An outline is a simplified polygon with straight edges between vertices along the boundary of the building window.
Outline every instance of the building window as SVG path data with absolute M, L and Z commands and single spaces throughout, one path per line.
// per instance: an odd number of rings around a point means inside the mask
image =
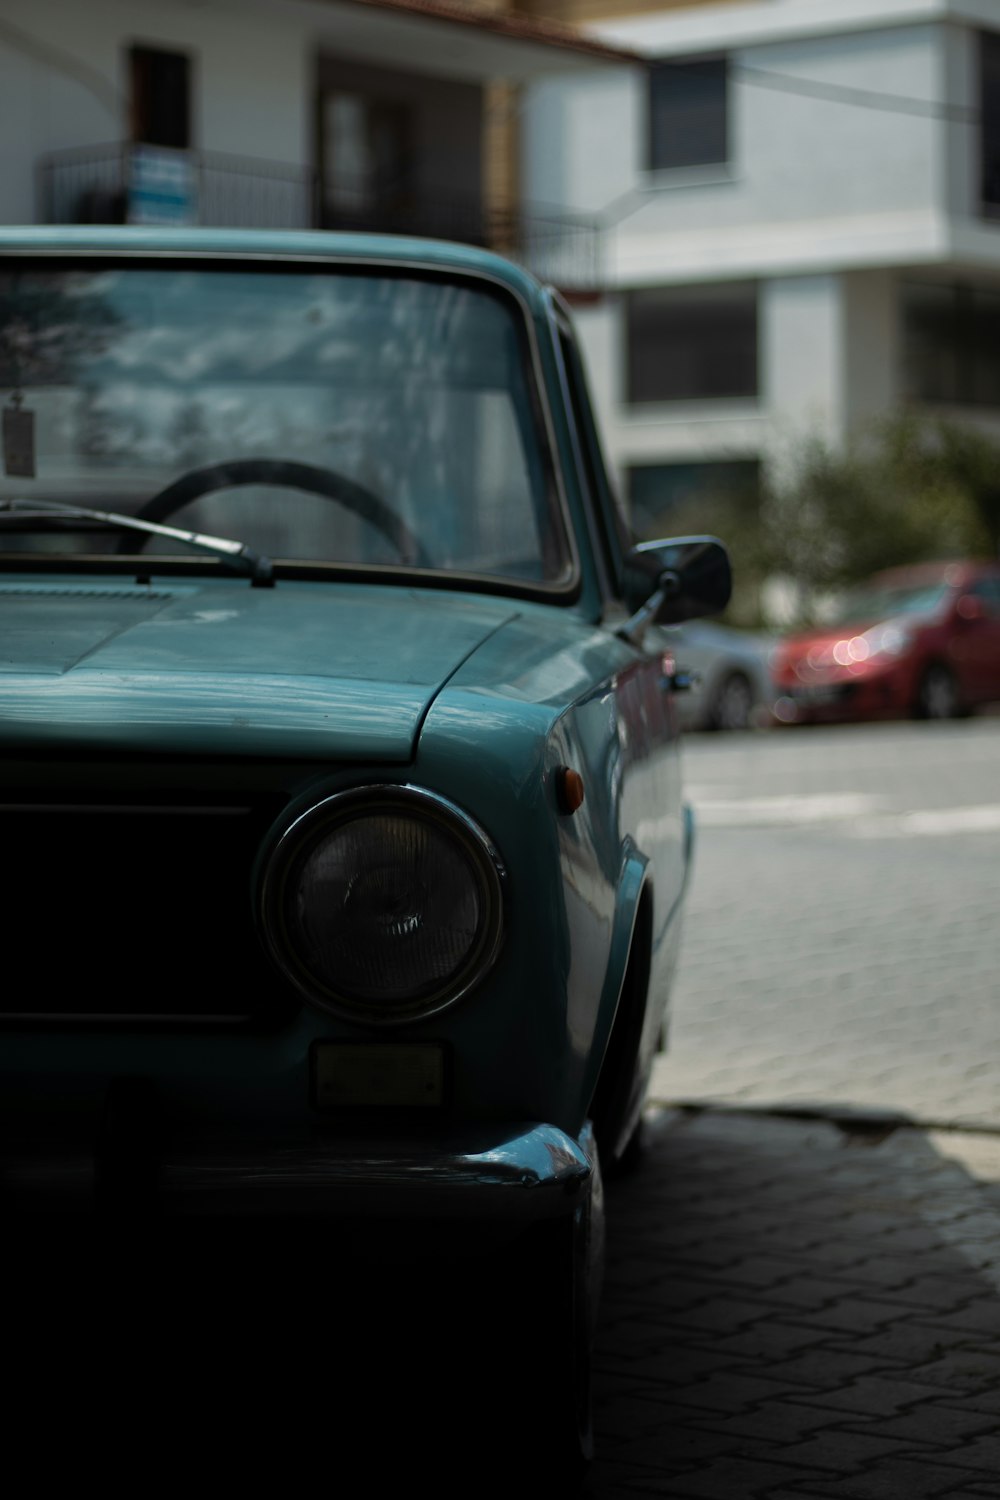
M 339 218 L 354 228 L 371 221 L 372 227 L 408 227 L 406 214 L 412 211 L 412 145 L 414 137 L 413 110 L 406 104 L 374 99 L 341 90 L 329 90 L 323 93 L 321 104 L 322 133 L 321 150 L 324 196 L 330 227 L 336 227 Z
M 1000 407 L 1000 288 L 931 282 L 902 284 L 902 309 L 904 392 L 909 399 L 943 404 Z
M 722 536 L 729 543 L 755 525 L 758 516 L 761 473 L 758 459 L 646 464 L 630 467 L 627 475 L 630 518 L 633 530 L 640 539 L 649 540 L 672 535 L 712 534 Z
M 981 196 L 984 210 L 989 217 L 1000 216 L 1000 33 L 982 32 L 979 41 L 980 73 L 980 120 Z
M 627 396 L 630 404 L 674 401 L 756 397 L 758 390 L 758 338 L 757 285 L 753 281 L 678 288 L 642 288 L 626 294 L 627 362 Z
M 132 141 L 147 145 L 186 150 L 191 144 L 190 103 L 190 60 L 186 55 L 143 46 L 133 46 L 129 52 Z
M 648 168 L 653 171 L 724 163 L 729 160 L 728 121 L 728 66 L 725 57 L 678 62 L 654 61 L 649 70 L 649 103 Z

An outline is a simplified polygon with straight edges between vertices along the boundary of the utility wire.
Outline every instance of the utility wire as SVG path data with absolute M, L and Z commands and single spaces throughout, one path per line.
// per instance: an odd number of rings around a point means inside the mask
M 752 86 L 772 89 L 805 97 L 923 118 L 940 119 L 968 125 L 980 125 L 985 113 L 977 107 L 950 104 L 798 78 L 791 75 L 746 64 L 730 59 L 729 70 L 738 80 Z M 630 215 L 648 199 L 648 190 L 643 186 L 636 186 L 603 208 L 599 215 L 599 221 L 605 228 L 614 226 Z M 1000 98 L 995 109 L 1000 116 Z
M 920 100 L 915 98 L 796 78 L 790 75 L 734 61 L 730 66 L 734 74 L 742 81 L 751 85 L 828 101 L 931 119 L 941 119 L 964 124 L 979 124 L 984 114 L 978 107 Z
M 5 20 L 0 20 L 0 42 L 72 78 L 98 100 L 113 117 L 120 118 L 124 107 L 122 97 L 114 86 L 97 70 L 82 62 L 66 51 L 42 40 Z

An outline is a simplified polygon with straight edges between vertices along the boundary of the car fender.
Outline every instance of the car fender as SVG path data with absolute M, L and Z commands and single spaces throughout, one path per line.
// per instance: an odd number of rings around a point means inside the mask
M 612 1040 L 617 1023 L 625 1019 L 619 1015 L 630 960 L 636 940 L 643 894 L 649 879 L 649 860 L 628 840 L 625 846 L 617 885 L 611 938 L 586 1086 L 588 1096 L 601 1114 L 617 1117 L 627 1109 L 626 1094 L 630 1089 L 642 1028 L 631 1024 L 623 1046 L 612 1050 Z M 643 939 L 648 945 L 648 928 Z M 643 958 L 648 967 L 648 952 Z
M 684 832 L 684 876 L 681 890 L 660 933 L 653 929 L 652 873 L 648 861 L 632 844 L 626 848 L 618 884 L 613 935 L 600 1006 L 600 1047 L 595 1047 L 590 1112 L 607 1166 L 614 1168 L 639 1125 L 655 1055 L 665 1048 L 671 986 L 677 959 L 685 893 L 689 882 L 694 843 L 694 814 L 689 804 L 683 806 Z

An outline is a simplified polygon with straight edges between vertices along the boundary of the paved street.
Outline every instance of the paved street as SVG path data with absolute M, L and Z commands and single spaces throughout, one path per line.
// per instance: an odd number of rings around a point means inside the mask
M 648 1158 L 640 1173 L 609 1191 L 609 1263 L 598 1359 L 597 1456 L 587 1493 L 595 1500 L 649 1495 L 711 1500 L 908 1500 L 1000 1497 L 1000 856 L 1000 718 L 950 725 L 892 725 L 688 739 L 685 777 L 698 815 L 699 839 L 670 1052 L 657 1066 Z
M 644 1496 L 688 1500 L 909 1500 L 937 1496 L 960 1500 L 1000 1496 L 1000 1139 L 899 1129 L 887 1136 L 766 1114 L 667 1111 L 655 1117 L 649 1160 L 639 1175 L 609 1192 L 609 1263 L 598 1351 L 597 1457 L 586 1494 L 596 1500 Z
M 690 737 L 685 746 L 685 778 L 698 820 L 699 836 L 669 1054 L 657 1067 L 654 1091 L 659 1099 L 889 1108 L 930 1123 L 1000 1126 L 1000 717 L 983 717 L 955 724 L 806 729 L 735 737 Z

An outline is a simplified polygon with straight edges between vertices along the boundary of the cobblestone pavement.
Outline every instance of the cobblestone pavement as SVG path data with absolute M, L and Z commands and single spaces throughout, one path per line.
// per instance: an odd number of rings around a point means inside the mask
M 685 775 L 700 834 L 668 1056 L 656 1066 L 649 1155 L 640 1172 L 608 1190 L 609 1262 L 598 1350 L 597 1455 L 586 1493 L 593 1500 L 659 1495 L 684 1500 L 910 1500 L 1000 1496 L 1000 722 L 985 718 L 957 725 L 850 728 L 688 740 Z
M 649 1157 L 637 1174 L 608 1191 L 609 1260 L 597 1359 L 597 1455 L 585 1493 L 592 1500 L 653 1496 L 687 1500 L 848 1500 L 969 1500 L 1000 1496 L 1000 1137 L 920 1130 L 852 1117 L 847 1123 L 717 1109 L 659 1111 L 652 1116 Z
M 946 725 L 891 725 L 690 738 L 685 747 L 685 779 L 697 818 L 698 838 L 668 1055 L 657 1064 L 653 1092 L 658 1100 L 896 1109 L 926 1122 L 1000 1128 L 1000 716 Z

